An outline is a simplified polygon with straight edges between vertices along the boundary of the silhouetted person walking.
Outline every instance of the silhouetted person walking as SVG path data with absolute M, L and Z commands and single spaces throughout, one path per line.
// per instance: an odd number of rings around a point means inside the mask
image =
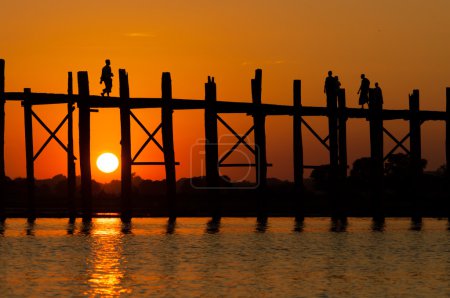
M 376 82 L 375 85 L 374 96 L 375 94 L 375 99 L 381 103 L 382 105 L 383 103 L 383 99 L 382 90 L 379 86 L 378 82 Z
M 357 94 L 360 94 L 359 100 L 359 104 L 360 104 L 362 109 L 364 108 L 364 104 L 369 102 L 369 92 L 370 82 L 365 76 L 365 74 L 361 74 L 361 84 Z
M 111 70 L 110 64 L 110 60 L 108 59 L 105 60 L 105 65 L 102 69 L 101 80 L 100 78 L 100 83 L 101 85 L 103 81 L 105 84 L 105 88 L 104 88 L 102 93 L 101 94 L 103 97 L 105 93 L 106 93 L 109 98 L 109 93 L 111 92 L 112 86 L 112 77 L 114 76 Z
M 332 71 L 328 71 L 328 75 L 325 80 L 324 91 L 324 93 L 326 93 L 327 98 L 331 98 L 335 96 L 336 96 L 337 92 L 336 91 L 336 78 L 332 76 Z

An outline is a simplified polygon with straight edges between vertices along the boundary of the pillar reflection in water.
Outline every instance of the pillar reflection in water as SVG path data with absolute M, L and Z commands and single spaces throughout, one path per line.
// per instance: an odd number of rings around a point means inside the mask
M 127 293 L 131 293 L 131 289 L 127 289 L 123 284 L 123 280 L 125 275 L 124 265 L 126 261 L 123 255 L 123 239 L 124 235 L 121 230 L 122 229 L 120 219 L 116 218 L 99 218 L 94 220 L 90 234 L 92 243 L 90 256 L 87 261 L 88 265 L 88 277 L 89 290 L 86 294 L 89 296 L 99 296 L 103 297 L 116 296 Z

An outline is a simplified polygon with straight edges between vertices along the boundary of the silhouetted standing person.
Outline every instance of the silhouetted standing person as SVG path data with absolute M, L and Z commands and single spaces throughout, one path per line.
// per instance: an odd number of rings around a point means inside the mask
M 105 65 L 102 69 L 101 80 L 100 78 L 100 83 L 101 85 L 103 81 L 105 84 L 105 88 L 104 88 L 102 93 L 101 94 L 103 97 L 105 93 L 106 93 L 109 98 L 109 93 L 111 92 L 112 86 L 112 77 L 114 76 L 111 70 L 110 64 L 110 60 L 108 59 L 105 60 Z
M 334 77 L 335 81 L 336 95 L 337 95 L 340 89 L 341 85 L 340 81 L 339 80 L 338 76 L 336 76 Z
M 361 84 L 357 94 L 360 94 L 359 100 L 359 104 L 360 104 L 362 109 L 364 108 L 364 104 L 367 103 L 368 103 L 369 97 L 369 92 L 370 82 L 365 76 L 365 74 L 361 74 Z
M 375 99 L 381 103 L 382 105 L 383 103 L 383 99 L 382 90 L 379 86 L 378 82 L 376 82 L 375 85 L 375 92 L 374 90 Z
M 324 94 L 325 92 L 328 99 L 329 98 L 336 96 L 336 78 L 332 76 L 332 71 L 328 71 L 328 75 L 325 80 L 324 90 Z

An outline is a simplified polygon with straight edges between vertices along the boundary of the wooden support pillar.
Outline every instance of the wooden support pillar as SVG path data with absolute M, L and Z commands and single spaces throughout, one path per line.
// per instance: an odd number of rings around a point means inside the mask
M 5 170 L 4 145 L 5 127 L 5 70 L 5 60 L 1 59 L 0 60 L 0 180 L 3 182 L 6 177 Z
M 295 203 L 294 201 L 295 209 L 295 218 L 297 222 L 304 222 L 304 180 L 304 165 L 303 152 L 302 129 L 302 123 L 301 110 L 302 106 L 301 99 L 301 80 L 294 80 L 293 85 L 293 106 L 294 110 L 293 119 L 293 151 L 294 173 L 294 187 Z
M 384 205 L 383 201 L 384 179 L 384 165 L 383 158 L 384 160 L 383 143 L 383 120 L 382 116 L 383 104 L 381 98 L 380 99 L 372 87 L 369 91 L 369 105 L 370 139 L 370 152 L 371 156 L 370 177 L 371 182 L 370 185 L 370 189 L 372 204 L 372 211 L 373 221 L 378 224 L 384 223 Z
M 330 163 L 329 174 L 329 181 L 330 183 L 329 187 L 329 191 L 330 199 L 332 203 L 333 215 L 333 220 L 341 219 L 342 215 L 342 205 L 339 201 L 338 190 L 339 164 L 338 155 L 338 124 L 337 101 L 337 94 L 334 93 L 327 96 L 327 114 L 328 118 L 329 138 L 329 159 Z
M 450 185 L 450 87 L 447 87 L 446 90 L 446 171 L 448 181 L 446 185 Z M 448 198 L 446 204 L 447 202 L 447 214 L 448 220 L 450 223 L 450 198 Z
M 4 147 L 5 141 L 4 143 L 5 131 L 5 93 L 5 60 L 0 58 L 0 192 L 4 193 L 6 183 L 5 162 Z M 5 200 L 4 196 L 1 196 L 0 201 L 0 223 L 5 220 Z
M 346 222 L 347 210 L 348 209 L 347 188 L 347 125 L 346 95 L 345 89 L 337 89 L 337 100 L 338 108 L 337 106 L 338 122 L 338 170 L 337 177 L 338 184 L 336 189 L 337 191 L 337 200 L 341 206 L 339 212 L 341 221 Z
M 266 200 L 267 194 L 263 192 L 267 189 L 267 170 L 266 147 L 265 120 L 266 115 L 264 113 L 261 106 L 262 102 L 262 69 L 256 69 L 255 74 L 255 78 L 251 80 L 252 99 L 254 110 L 253 118 L 254 124 L 255 155 L 256 172 L 257 194 L 259 202 L 258 221 L 266 221 L 267 217 L 267 204 Z
M 124 69 L 119 69 L 120 97 L 120 109 L 121 131 L 121 202 L 122 200 L 121 218 L 123 222 L 130 222 L 132 216 L 131 211 L 132 203 L 131 201 L 132 191 L 131 162 L 132 164 L 131 151 L 130 117 L 129 94 L 129 90 L 128 75 Z
M 173 111 L 172 104 L 172 90 L 171 77 L 169 72 L 164 72 L 162 75 L 162 137 L 164 152 L 164 159 L 166 174 L 166 180 L 168 204 L 169 221 L 175 221 L 176 217 L 176 181 L 175 160 L 173 134 L 173 119 L 172 115 Z
M 79 145 L 80 159 L 81 181 L 82 212 L 83 222 L 90 222 L 92 218 L 92 190 L 90 148 L 90 114 L 89 91 L 89 87 L 88 72 L 84 71 L 77 72 L 78 80 L 78 89 L 79 99 L 78 103 L 79 113 Z
M 76 207 L 75 202 L 76 182 L 75 159 L 74 153 L 73 134 L 73 114 L 74 102 L 72 97 L 73 93 L 73 81 L 72 72 L 68 72 L 68 92 L 69 98 L 67 106 L 68 118 L 68 127 L 67 134 L 68 132 L 67 159 L 67 176 L 68 174 L 67 183 L 67 192 L 69 221 L 73 223 L 76 218 Z
M 345 89 L 338 89 L 338 124 L 339 122 L 338 129 L 338 153 L 339 175 L 342 179 L 343 177 L 344 183 L 347 176 L 347 131 L 346 127 L 347 121 L 346 97 Z
M 421 121 L 419 115 L 419 90 L 415 89 L 409 97 L 410 119 L 410 151 L 411 169 L 411 173 L 412 177 L 411 182 L 412 190 L 411 197 L 413 204 L 413 209 L 412 220 L 416 223 L 421 222 L 422 216 L 419 204 L 421 187 L 420 187 L 422 176 L 421 155 Z
M 212 201 L 211 206 L 212 220 L 216 222 L 221 219 L 221 204 L 218 191 L 220 175 L 219 172 L 218 143 L 218 131 L 217 116 L 216 103 L 217 99 L 216 84 L 214 78 L 208 77 L 208 81 L 205 85 L 205 130 L 205 148 L 206 170 L 206 180 L 209 194 Z
M 33 136 L 32 115 L 32 106 L 30 102 L 31 96 L 31 89 L 25 87 L 24 91 L 25 97 L 23 103 L 24 110 L 25 132 L 25 138 L 26 160 L 26 170 L 27 192 L 27 203 L 28 207 L 27 216 L 28 222 L 34 222 L 36 218 L 35 209 L 35 188 L 34 165 Z

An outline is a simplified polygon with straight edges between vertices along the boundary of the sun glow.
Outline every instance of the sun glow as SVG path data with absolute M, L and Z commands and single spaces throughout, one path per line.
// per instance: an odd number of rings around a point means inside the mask
M 99 170 L 105 173 L 111 173 L 115 171 L 118 168 L 119 162 L 118 158 L 112 153 L 103 153 L 97 158 L 97 162 L 96 163 Z

